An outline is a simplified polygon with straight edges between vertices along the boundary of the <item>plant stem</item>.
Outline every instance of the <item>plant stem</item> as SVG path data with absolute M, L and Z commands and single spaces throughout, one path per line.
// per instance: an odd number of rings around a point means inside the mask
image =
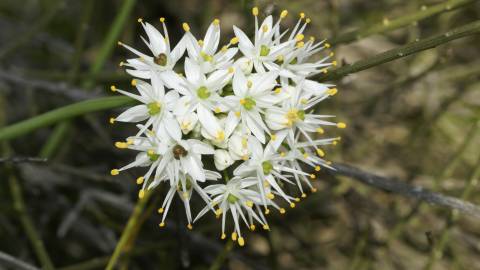
M 0 141 L 9 140 L 33 131 L 39 128 L 54 124 L 74 117 L 92 112 L 104 110 L 131 104 L 135 102 L 129 97 L 120 96 L 118 97 L 108 97 L 84 101 L 65 106 L 28 119 L 6 127 L 1 129 L 0 130 Z
M 446 12 L 453 10 L 476 1 L 478 0 L 450 0 L 439 4 L 428 7 L 423 6 L 417 11 L 392 20 L 385 19 L 380 23 L 368 26 L 342 34 L 329 40 L 329 42 L 333 45 L 341 43 L 349 43 L 366 37 L 371 35 L 383 33 L 416 23 L 421 20 Z
M 42 240 L 38 234 L 32 221 L 28 215 L 25 205 L 20 184 L 18 180 L 15 176 L 13 172 L 10 172 L 9 180 L 10 190 L 12 195 L 14 210 L 18 213 L 20 221 L 24 230 L 32 245 L 34 251 L 44 270 L 53 270 L 54 268 L 53 264 L 47 252 Z
M 140 217 L 149 199 L 154 192 L 152 191 L 146 191 L 144 197 L 138 200 L 131 216 L 130 217 L 117 245 L 107 265 L 106 270 L 110 270 L 114 269 L 114 268 L 117 263 L 120 256 L 124 251 L 125 248 L 130 241 L 132 235 L 134 235 L 137 230 L 137 227 L 141 219 Z
M 459 27 L 445 33 L 434 36 L 429 38 L 414 42 L 405 45 L 379 54 L 367 59 L 358 61 L 353 64 L 346 65 L 328 72 L 326 75 L 321 74 L 314 77 L 320 81 L 329 81 L 341 78 L 350 74 L 354 73 L 374 67 L 397 59 L 402 58 L 421 51 L 436 47 L 440 45 L 459 38 L 480 33 L 480 20 L 479 20 L 469 24 Z
M 210 267 L 209 270 L 220 270 L 224 262 L 227 258 L 229 253 L 230 253 L 233 248 L 233 241 L 229 239 L 225 244 L 224 248 L 223 249 L 217 256 Z

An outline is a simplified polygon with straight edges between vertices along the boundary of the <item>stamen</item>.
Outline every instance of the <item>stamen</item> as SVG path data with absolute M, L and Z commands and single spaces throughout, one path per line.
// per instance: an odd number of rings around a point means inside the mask
M 139 177 L 136 179 L 136 183 L 139 185 L 143 183 L 144 181 L 144 177 Z
M 157 212 L 160 214 L 162 214 L 164 212 L 164 208 L 159 208 Z
M 234 45 L 238 43 L 239 42 L 239 38 L 237 37 L 233 37 L 230 41 L 230 43 Z
M 214 19 L 213 24 L 213 25 L 218 26 L 220 24 L 220 20 L 218 19 Z
M 182 25 L 183 29 L 185 32 L 189 32 L 190 30 L 190 25 L 189 27 L 188 23 L 183 23 Z
M 164 23 L 165 22 L 165 18 L 163 17 L 162 17 L 158 20 L 160 20 L 160 22 Z
M 341 122 L 340 122 L 336 124 L 337 127 L 341 129 L 347 128 L 346 127 L 347 125 L 345 123 Z
M 288 15 L 288 11 L 287 10 L 283 10 L 280 15 L 280 19 L 281 17 L 282 19 L 286 17 Z
M 144 198 L 145 194 L 145 191 L 142 189 L 141 189 L 138 194 L 139 199 L 140 199 Z
M 253 7 L 252 9 L 252 13 L 254 16 L 258 16 L 259 11 L 258 8 L 259 7 Z
M 111 173 L 112 176 L 115 176 L 119 174 L 119 170 L 117 169 L 112 169 L 110 173 Z
M 239 237 L 238 242 L 239 246 L 244 246 L 245 244 L 244 238 L 243 237 Z

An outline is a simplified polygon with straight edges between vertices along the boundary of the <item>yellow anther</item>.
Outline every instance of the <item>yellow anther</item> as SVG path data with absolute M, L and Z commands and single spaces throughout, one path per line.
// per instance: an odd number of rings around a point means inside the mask
M 259 12 L 258 7 L 253 7 L 252 10 L 252 14 L 255 16 L 257 16 Z
M 306 198 L 308 196 L 304 193 L 302 193 L 301 196 L 302 198 Z
M 197 42 L 199 46 L 203 46 L 204 45 L 204 41 L 202 40 L 198 40 Z M 202 56 L 203 56 L 203 55 L 202 54 Z
M 315 37 L 314 36 L 310 36 L 309 38 L 309 42 L 310 41 L 313 43 L 315 41 Z
M 332 57 L 336 54 L 334 52 L 330 52 L 329 56 Z
M 143 22 L 143 18 L 138 18 L 137 21 L 138 22 L 140 23 Z
M 269 187 L 270 185 L 268 181 L 266 180 L 264 180 L 264 187 Z
M 189 193 L 188 192 L 184 192 L 183 191 L 182 196 L 184 199 L 188 199 L 189 195 Z
M 311 22 L 311 19 L 309 18 L 307 18 L 306 21 L 307 24 Z
M 222 233 L 221 238 L 222 240 L 226 238 L 226 234 L 224 233 Z
M 159 225 L 159 227 L 165 227 L 165 223 L 163 222 L 162 221 Z
M 305 14 L 306 13 L 302 12 L 299 14 L 301 19 L 304 19 L 305 18 Z
M 286 153 L 282 151 L 281 153 L 280 151 L 280 156 L 282 157 L 286 156 Z
M 153 150 L 148 150 L 147 153 L 149 155 L 155 155 L 155 151 Z
M 109 120 L 110 125 L 111 124 L 114 124 L 115 122 L 115 118 L 111 117 Z
M 300 202 L 300 198 L 296 197 L 295 200 L 295 202 Z
M 115 176 L 119 174 L 119 170 L 117 169 L 112 169 L 110 173 L 111 173 L 112 176 Z
M 241 112 L 240 111 L 236 111 L 235 114 L 238 118 L 239 117 L 241 116 Z
M 265 25 L 262 27 L 262 31 L 265 33 L 268 32 L 269 29 L 267 25 Z
M 325 48 L 329 48 L 332 46 L 328 43 L 325 43 L 324 46 Z
M 116 86 L 114 85 L 113 84 L 110 88 L 110 89 L 112 92 L 116 92 L 117 90 Z
M 331 165 L 333 163 L 331 161 L 327 161 L 326 163 L 327 165 Z
M 284 208 L 280 208 L 279 211 L 281 214 L 285 214 L 286 210 Z
M 221 131 L 218 131 L 216 137 L 217 141 L 223 141 L 225 138 L 225 133 L 222 129 Z
M 346 123 L 342 122 L 340 122 L 336 124 L 337 127 L 341 129 L 347 128 L 345 127 L 347 126 Z
M 189 32 L 190 30 L 190 25 L 189 27 L 188 23 L 183 23 L 182 25 L 183 29 L 185 32 Z
M 126 140 L 128 141 L 127 142 L 126 141 L 127 145 L 131 145 L 134 144 L 134 140 L 130 138 Z
M 310 178 L 313 179 L 317 178 L 316 177 L 316 175 L 314 174 L 310 174 Z
M 307 153 L 304 153 L 303 156 L 306 160 L 309 156 Z
M 119 63 L 120 68 L 121 67 L 125 64 L 122 60 L 120 63 Z
M 390 24 L 390 23 L 389 19 L 385 17 L 385 19 L 384 17 L 382 23 L 386 26 Z
M 239 237 L 238 242 L 239 246 L 244 246 L 245 244 L 244 238 L 243 237 Z
M 145 194 L 145 191 L 142 189 L 141 189 L 138 194 L 139 199 L 140 199 L 144 198 Z
M 275 198 L 275 195 L 272 193 L 268 193 L 267 196 L 267 198 L 271 200 Z
M 315 165 L 315 171 L 317 171 L 317 172 L 321 170 L 321 167 L 317 165 L 316 167 Z
M 255 231 L 256 227 L 254 224 L 251 224 L 250 226 L 250 230 L 253 231 Z
M 253 208 L 253 204 L 254 205 L 252 201 L 248 201 L 247 200 L 246 205 L 251 208 L 252 206 Z
M 332 64 L 333 66 L 337 66 L 337 61 L 335 60 L 331 62 L 333 63 Z
M 284 18 L 288 15 L 288 11 L 287 10 L 283 10 L 280 15 L 280 18 Z
M 317 149 L 317 151 L 316 149 L 317 153 L 320 157 L 324 157 L 325 156 L 325 152 L 321 149 Z
M 159 214 L 162 214 L 164 212 L 164 208 L 160 208 L 157 210 Z
M 144 181 L 144 177 L 139 177 L 136 179 L 136 183 L 139 185 L 143 183 Z
M 158 20 L 160 20 L 160 22 L 164 23 L 165 22 L 165 18 L 163 17 L 162 17 Z
M 338 91 L 337 88 L 332 88 L 328 90 L 327 89 L 327 94 L 331 96 L 333 96 L 333 95 L 337 94 Z
M 240 158 L 242 158 L 242 160 L 248 160 L 249 156 L 248 158 L 248 155 L 244 155 Z
M 325 74 L 328 73 L 328 69 L 326 68 L 324 68 L 320 70 L 321 72 Z
M 253 83 L 252 81 L 248 80 L 247 83 L 247 87 L 250 88 L 252 87 Z
M 269 230 L 270 229 L 268 225 L 269 224 L 264 224 L 263 227 L 264 230 Z
M 276 94 L 280 94 L 282 89 L 279 87 L 274 90 L 274 91 Z
M 324 129 L 320 127 L 316 129 L 317 133 L 322 134 L 324 133 Z
M 221 48 L 221 52 L 226 52 L 228 50 L 228 46 L 224 46 Z
M 187 226 L 188 229 L 191 230 L 193 229 L 192 225 L 189 223 Z
M 317 189 L 316 188 L 312 188 L 311 190 L 313 193 L 317 192 Z
M 296 46 L 297 48 L 301 48 L 304 47 L 304 43 L 305 42 L 301 41 L 297 43 Z
M 222 214 L 222 209 L 220 208 L 216 210 L 215 213 L 218 217 L 219 216 Z
M 117 41 L 117 45 L 122 46 L 124 44 L 120 41 Z
M 229 73 L 234 73 L 235 70 L 234 67 L 229 67 L 228 70 Z
M 221 111 L 222 110 L 218 107 L 215 107 L 214 112 L 216 113 L 220 113 Z
M 238 240 L 237 239 L 237 233 L 235 232 L 234 231 L 231 235 L 231 239 L 234 241 Z
M 243 105 L 246 103 L 246 99 L 243 99 L 243 98 L 239 100 L 239 102 L 242 106 Z
M 218 26 L 220 24 L 220 20 L 218 19 L 214 19 L 212 23 L 214 24 L 212 25 Z
M 332 143 L 334 146 L 338 144 L 338 142 L 337 141 L 333 141 Z
M 270 211 L 267 207 L 267 210 L 266 208 L 264 213 L 267 215 L 271 212 Z
M 127 143 L 123 142 L 115 142 L 115 147 L 119 148 L 120 149 L 124 149 L 128 147 Z
M 230 43 L 234 45 L 238 43 L 239 41 L 238 37 L 233 37 L 230 41 Z
M 300 99 L 300 102 L 303 104 L 307 104 L 308 102 L 308 100 L 304 98 Z
M 137 84 L 137 80 L 133 79 L 131 81 L 131 85 L 134 86 L 138 85 Z
M 303 40 L 304 39 L 304 35 L 300 33 L 301 34 L 297 34 L 295 37 L 296 41 L 298 42 Z
M 295 208 L 296 204 L 292 202 L 291 201 L 290 206 L 291 208 Z
M 270 136 L 272 141 L 275 141 L 277 137 L 275 134 L 271 134 L 271 136 Z

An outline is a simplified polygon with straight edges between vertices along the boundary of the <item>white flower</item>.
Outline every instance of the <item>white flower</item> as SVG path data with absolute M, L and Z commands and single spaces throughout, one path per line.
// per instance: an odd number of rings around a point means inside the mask
M 192 112 L 190 113 L 185 113 L 184 115 L 180 115 L 176 117 L 178 122 L 179 122 L 180 126 L 181 129 L 183 134 L 187 134 L 194 129 L 198 121 L 198 118 L 196 113 Z
M 249 157 L 251 153 L 248 147 L 248 137 L 250 137 L 246 134 L 242 134 L 241 132 L 234 132 L 229 141 L 228 145 L 228 149 L 231 156 L 234 160 L 247 160 Z
M 186 36 L 186 47 L 190 58 L 198 64 L 203 73 L 209 73 L 216 70 L 227 69 L 232 65 L 233 61 L 232 59 L 236 54 L 238 50 L 237 48 L 228 48 L 237 42 L 236 39 L 232 39 L 229 44 L 221 48 L 221 50 L 217 52 L 220 39 L 220 29 L 219 20 L 215 19 L 210 25 L 203 40 L 197 40 L 189 30 L 189 26 L 184 24 L 184 28 L 186 31 L 185 38 Z
M 258 206 L 261 202 L 261 197 L 259 193 L 250 187 L 256 185 L 256 179 L 251 177 L 249 178 L 237 178 L 232 179 L 225 184 L 217 184 L 211 185 L 205 188 L 205 191 L 213 197 L 211 205 L 218 205 L 219 208 L 215 211 L 217 215 L 222 215 L 222 233 L 221 238 L 225 240 L 226 236 L 225 231 L 226 215 L 230 212 L 234 222 L 234 227 L 233 232 L 231 235 L 232 240 L 236 241 L 238 240 L 239 245 L 243 246 L 245 241 L 241 234 L 240 225 L 242 219 L 248 228 L 252 230 L 256 229 L 254 223 L 255 221 L 261 224 L 264 229 L 269 229 L 268 225 L 263 215 Z M 195 219 L 195 221 L 204 215 L 210 208 L 208 204 L 198 215 Z
M 135 80 L 131 83 L 135 85 L 140 95 L 133 94 L 129 92 L 118 89 L 113 85 L 111 89 L 125 95 L 137 100 L 142 104 L 130 108 L 115 118 L 114 119 L 115 121 L 124 122 L 129 122 L 138 123 L 147 120 L 143 127 L 137 135 L 141 134 L 148 128 L 152 126 L 154 130 L 163 126 L 167 126 L 167 129 L 179 130 L 179 126 L 173 118 L 172 112 L 178 102 L 179 97 L 178 93 L 174 91 L 170 91 L 165 94 L 165 90 L 163 84 L 157 74 L 152 72 L 151 78 L 152 85 L 140 80 Z
M 273 26 L 273 20 L 272 16 L 268 16 L 259 27 L 258 24 L 258 9 L 254 8 L 252 12 L 255 17 L 255 33 L 254 42 L 252 43 L 246 34 L 242 30 L 235 26 L 233 27 L 236 36 L 239 40 L 239 44 L 238 46 L 244 56 L 251 60 L 257 72 L 265 72 L 265 66 L 274 62 L 278 59 L 289 53 L 293 48 L 291 46 L 295 44 L 295 40 L 289 40 L 283 43 L 279 41 L 283 35 L 278 35 L 280 21 L 287 15 L 283 12 L 279 20 Z
M 234 161 L 230 155 L 228 151 L 220 149 L 216 150 L 215 151 L 214 156 L 214 160 L 215 166 L 217 170 L 222 171 L 234 163 Z
M 147 35 L 148 41 L 141 37 L 150 50 L 153 56 L 142 53 L 135 49 L 123 43 L 119 42 L 120 45 L 126 48 L 138 56 L 138 58 L 127 59 L 127 63 L 121 63 L 120 66 L 127 66 L 126 72 L 132 75 L 132 76 L 144 79 L 151 79 L 151 71 L 157 72 L 161 75 L 164 71 L 172 70 L 177 61 L 182 57 L 185 51 L 185 40 L 183 37 L 173 50 L 171 49 L 169 37 L 165 23 L 164 24 L 165 19 L 161 18 L 160 20 L 162 24 L 164 32 L 164 36 L 154 27 L 148 23 L 144 23 L 140 18 L 139 20 Z
M 239 121 L 246 127 L 263 143 L 265 143 L 265 132 L 270 133 L 262 118 L 263 109 L 272 107 L 278 100 L 274 95 L 272 90 L 276 84 L 277 73 L 269 72 L 261 74 L 253 74 L 247 79 L 243 73 L 238 68 L 235 72 L 233 80 L 233 87 L 234 95 L 225 97 L 224 101 L 231 111 L 228 116 L 233 120 L 235 115 L 238 119 L 236 120 Z

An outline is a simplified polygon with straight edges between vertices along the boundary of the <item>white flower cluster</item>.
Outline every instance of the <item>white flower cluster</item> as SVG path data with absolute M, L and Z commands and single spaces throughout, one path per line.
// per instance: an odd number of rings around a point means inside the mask
M 186 34 L 172 50 L 164 18 L 159 19 L 163 27 L 163 34 L 150 24 L 139 20 L 148 38 L 142 38 L 151 53 L 145 54 L 120 42 L 119 43 L 137 56 L 121 63 L 129 74 L 137 78 L 132 81 L 139 94 L 128 92 L 112 86 L 112 90 L 137 100 L 140 104 L 130 108 L 111 121 L 138 123 L 138 133 L 125 141 L 116 143 L 117 148 L 128 148 L 138 152 L 135 161 L 121 168 L 112 170 L 110 174 L 115 175 L 133 167 L 146 167 L 146 173 L 137 179 L 137 183 L 143 185 L 138 196 L 143 197 L 146 189 L 151 189 L 164 182 L 170 188 L 158 213 L 164 214 L 159 227 L 165 226 L 165 219 L 175 194 L 184 202 L 189 229 L 192 223 L 209 211 L 222 218 L 222 240 L 225 236 L 226 215 L 230 213 L 234 222 L 231 238 L 243 246 L 245 242 L 240 229 L 242 221 L 253 231 L 257 222 L 265 229 L 269 229 L 265 215 L 269 213 L 269 208 L 274 208 L 284 213 L 285 209 L 280 206 L 284 200 L 292 209 L 301 197 L 306 197 L 304 187 L 315 190 L 310 181 L 316 178 L 315 174 L 305 172 L 305 165 L 319 171 L 322 166 L 329 167 L 329 162 L 324 159 L 323 145 L 336 144 L 339 138 L 316 138 L 324 132 L 323 126 L 334 126 L 344 128 L 345 124 L 328 121 L 333 115 L 319 115 L 314 112 L 316 104 L 338 92 L 332 85 L 319 83 L 308 78 L 319 73 L 325 73 L 330 66 L 335 65 L 335 61 L 329 61 L 333 53 L 318 61 L 307 62 L 311 56 L 330 46 L 324 41 L 316 43 L 313 37 L 305 42 L 304 31 L 310 20 L 302 13 L 292 32 L 280 31 L 280 24 L 288 12 L 283 10 L 275 23 L 270 15 L 259 25 L 258 18 L 258 8 L 253 8 L 252 12 L 255 18 L 255 35 L 251 41 L 242 30 L 234 26 L 235 37 L 226 45 L 219 49 L 220 35 L 219 19 L 215 19 L 210 25 L 203 39 L 198 41 L 191 32 L 187 23 L 182 24 Z M 205 202 L 206 206 L 192 219 L 190 202 L 194 193 Z M 175 69 L 185 53 L 183 75 Z M 287 194 L 291 187 L 298 187 L 298 197 Z

